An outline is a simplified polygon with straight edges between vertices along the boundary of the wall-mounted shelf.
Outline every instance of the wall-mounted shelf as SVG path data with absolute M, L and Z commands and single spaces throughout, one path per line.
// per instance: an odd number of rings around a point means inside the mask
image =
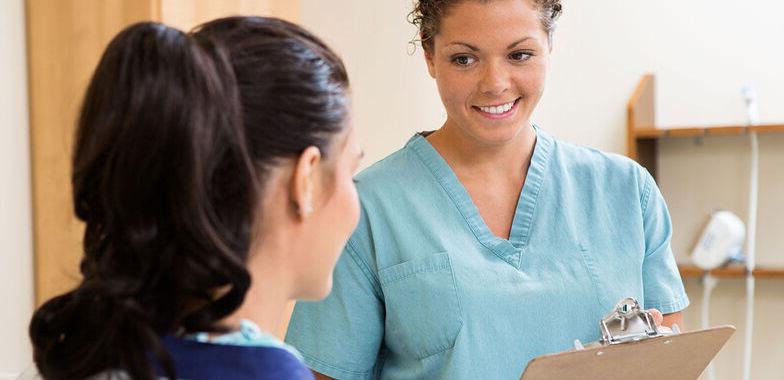
M 653 74 L 647 74 L 642 78 L 629 101 L 627 107 L 627 131 L 628 135 L 627 146 L 627 155 L 648 169 L 651 174 L 656 178 L 658 140 L 666 138 L 745 135 L 751 131 L 759 133 L 784 133 L 784 124 L 772 124 L 749 127 L 737 125 L 713 126 L 696 126 L 665 128 L 656 128 L 655 111 L 655 78 Z
M 731 266 L 724 268 L 720 268 L 710 271 L 713 276 L 723 278 L 743 278 L 746 274 L 746 269 L 742 266 Z M 784 278 L 784 268 L 758 268 L 753 271 L 754 276 L 757 278 Z M 705 272 L 701 269 L 692 265 L 679 265 L 679 270 L 682 278 L 702 277 Z
M 627 105 L 627 130 L 628 134 L 627 147 L 627 155 L 648 169 L 653 177 L 657 179 L 657 167 L 658 143 L 661 139 L 684 137 L 729 136 L 745 135 L 752 131 L 762 134 L 767 133 L 784 133 L 784 124 L 775 124 L 761 125 L 750 127 L 738 125 L 712 126 L 694 126 L 667 128 L 660 128 L 656 127 L 655 110 L 655 78 L 653 74 L 648 74 L 643 77 L 637 86 Z M 714 276 L 725 278 L 741 278 L 746 276 L 745 268 L 741 266 L 734 266 L 710 271 Z M 784 268 L 758 268 L 753 271 L 756 278 L 777 278 L 784 279 Z M 684 278 L 701 277 L 705 272 L 696 266 L 686 265 L 679 265 L 680 275 Z

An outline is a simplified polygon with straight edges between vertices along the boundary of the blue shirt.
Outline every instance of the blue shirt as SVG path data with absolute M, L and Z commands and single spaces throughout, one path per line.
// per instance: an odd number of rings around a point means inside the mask
M 656 308 L 666 314 L 683 310 L 689 303 L 670 248 L 671 224 L 665 203 L 650 173 L 630 159 L 558 141 L 536 127 L 537 140 L 508 240 L 494 236 L 450 167 L 422 135 L 415 135 L 403 148 L 356 176 L 363 215 L 335 269 L 333 292 L 322 302 L 299 302 L 296 307 L 285 340 L 299 349 L 308 365 L 316 371 L 338 379 L 518 379 L 532 357 L 569 349 L 576 338 L 586 343 L 600 338 L 599 322 L 622 297 L 633 296 L 647 308 Z
M 206 332 L 183 338 L 172 336 L 164 336 L 163 343 L 173 360 L 178 378 L 191 380 L 206 379 L 260 380 L 264 379 L 275 380 L 313 380 L 313 374 L 302 362 L 298 352 L 272 336 L 263 332 L 252 322 L 243 320 L 239 331 L 209 339 Z M 161 376 L 165 373 L 159 368 L 158 372 Z

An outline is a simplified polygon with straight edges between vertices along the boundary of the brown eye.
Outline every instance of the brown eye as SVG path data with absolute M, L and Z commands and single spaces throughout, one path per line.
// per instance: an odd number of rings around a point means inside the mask
M 455 65 L 460 66 L 468 66 L 474 63 L 476 61 L 473 57 L 465 55 L 460 55 L 453 57 L 452 61 Z
M 520 62 L 528 60 L 532 55 L 526 52 L 521 51 L 519 52 L 515 52 L 508 55 L 509 59 L 513 61 L 517 61 Z

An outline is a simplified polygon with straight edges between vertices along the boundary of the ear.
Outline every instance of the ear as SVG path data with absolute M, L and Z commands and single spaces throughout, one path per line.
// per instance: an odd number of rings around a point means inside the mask
M 426 43 L 423 39 L 423 36 L 420 34 L 421 45 L 424 53 L 424 56 L 427 66 L 430 77 L 435 79 L 435 68 L 434 68 L 432 52 L 425 48 Z M 430 50 L 434 50 L 435 46 L 434 47 L 434 41 L 431 41 L 433 44 Z
M 423 49 L 424 51 L 424 56 L 427 66 L 429 75 L 433 78 L 435 79 L 435 69 L 433 61 L 432 52 Z
M 313 145 L 304 150 L 295 163 L 291 181 L 291 193 L 290 197 L 298 217 L 301 221 L 307 219 L 314 210 L 313 201 L 313 195 L 316 191 L 315 187 L 317 184 L 316 178 L 318 166 L 321 160 L 321 154 L 319 149 Z

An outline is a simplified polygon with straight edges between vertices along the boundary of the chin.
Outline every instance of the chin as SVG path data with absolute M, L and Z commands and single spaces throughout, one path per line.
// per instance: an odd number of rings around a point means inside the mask
M 504 145 L 513 141 L 523 132 L 527 125 L 523 123 L 514 123 L 516 124 L 503 125 L 487 126 L 483 125 L 474 127 L 469 133 L 477 140 L 487 145 Z

